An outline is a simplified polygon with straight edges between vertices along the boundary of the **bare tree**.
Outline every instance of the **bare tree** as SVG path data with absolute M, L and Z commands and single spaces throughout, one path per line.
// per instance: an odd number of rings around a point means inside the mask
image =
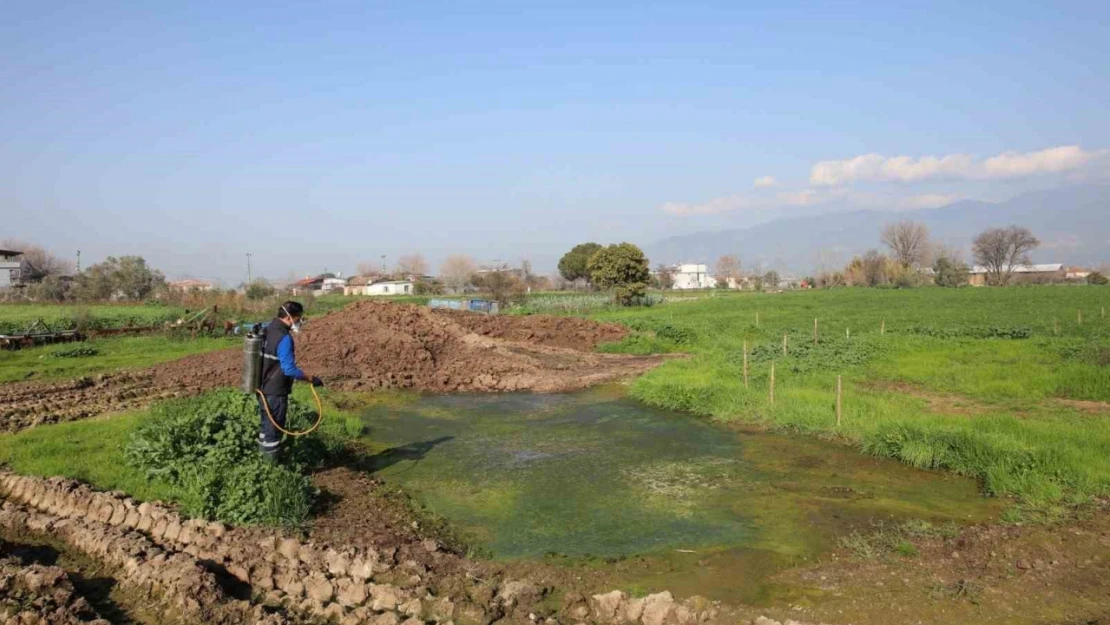
M 1029 253 L 1041 243 L 1027 228 L 1012 225 L 1005 228 L 991 228 L 978 235 L 971 245 L 976 262 L 986 269 L 989 282 L 994 285 L 1005 285 L 1009 283 L 1014 268 L 1019 265 L 1030 263 Z
M 741 263 L 737 256 L 729 255 L 719 257 L 714 268 L 714 278 L 720 283 L 730 286 L 733 284 L 738 284 L 742 277 Z
M 929 235 L 927 227 L 923 223 L 907 220 L 903 220 L 898 222 L 887 224 L 882 231 L 881 240 L 891 251 L 895 260 L 905 268 L 923 265 L 927 263 L 929 252 Z
M 653 286 L 661 290 L 669 290 L 673 287 L 675 280 L 673 267 L 660 263 L 657 267 L 653 280 Z
M 522 300 L 525 296 L 526 286 L 523 281 L 515 275 L 505 263 L 495 265 L 489 270 L 475 276 L 475 285 L 488 295 L 492 299 L 502 305 Z
M 361 262 L 356 265 L 356 271 L 359 276 L 376 277 L 382 276 L 384 273 L 382 265 L 375 262 L 368 261 L 364 262 Z
M 402 256 L 397 260 L 396 273 L 402 277 L 415 276 L 419 277 L 427 274 L 428 270 L 428 263 L 421 254 L 417 253 Z
M 16 239 L 4 239 L 0 244 L 0 249 L 22 252 L 22 260 L 26 261 L 28 274 L 23 276 L 25 280 L 38 282 L 48 277 L 66 275 L 72 273 L 74 264 L 55 255 L 39 245 Z
M 460 292 L 470 285 L 477 270 L 477 264 L 471 257 L 464 255 L 451 255 L 440 266 L 440 277 L 446 287 L 455 293 Z

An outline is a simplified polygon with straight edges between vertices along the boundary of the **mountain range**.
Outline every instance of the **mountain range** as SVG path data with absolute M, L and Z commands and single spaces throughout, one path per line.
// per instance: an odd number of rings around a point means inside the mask
M 645 251 L 653 263 L 700 262 L 712 265 L 721 255 L 737 255 L 749 270 L 757 266 L 801 273 L 842 266 L 853 256 L 872 248 L 883 249 L 879 235 L 885 224 L 906 218 L 925 223 L 934 242 L 960 250 L 967 261 L 971 261 L 970 244 L 977 234 L 988 228 L 1014 224 L 1029 228 L 1042 243 L 1031 255 L 1034 262 L 1089 266 L 1110 263 L 1110 185 L 1081 185 L 1026 193 L 999 203 L 969 200 L 958 201 L 938 208 L 907 211 L 861 210 L 775 220 L 750 227 L 668 237 L 646 247 Z

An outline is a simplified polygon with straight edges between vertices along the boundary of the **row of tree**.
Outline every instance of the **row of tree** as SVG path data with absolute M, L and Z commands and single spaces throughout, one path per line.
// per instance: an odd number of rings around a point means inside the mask
M 874 248 L 860 256 L 854 257 L 842 271 L 820 273 L 816 279 L 817 286 L 890 286 L 909 287 L 931 282 L 944 287 L 956 287 L 968 284 L 970 269 L 958 250 L 934 243 L 925 224 L 908 220 L 887 224 L 881 232 L 880 241 L 889 249 L 889 256 Z M 987 284 L 1003 286 L 1012 282 L 1015 269 L 1031 262 L 1029 255 L 1041 243 L 1027 228 L 1013 225 L 1006 227 L 990 228 L 977 235 L 970 246 L 975 263 L 984 268 Z
M 142 301 L 165 287 L 165 277 L 161 271 L 151 268 L 141 256 L 110 257 L 75 273 L 75 264 L 61 258 L 39 245 L 11 239 L 0 241 L 0 248 L 19 251 L 23 254 L 20 279 L 26 286 L 24 295 L 33 300 L 59 302 L 71 300 L 89 301 L 120 300 Z

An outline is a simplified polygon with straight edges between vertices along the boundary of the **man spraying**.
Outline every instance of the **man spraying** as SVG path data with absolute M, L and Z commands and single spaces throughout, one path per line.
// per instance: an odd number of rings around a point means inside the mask
M 322 386 L 321 378 L 307 374 L 296 365 L 293 335 L 299 333 L 303 320 L 303 305 L 294 301 L 287 301 L 280 305 L 276 318 L 267 325 L 263 345 L 259 403 L 260 423 L 259 446 L 261 452 L 268 460 L 275 462 L 279 459 L 282 434 L 273 424 L 285 428 L 289 398 L 294 380 L 308 381 L 315 386 Z

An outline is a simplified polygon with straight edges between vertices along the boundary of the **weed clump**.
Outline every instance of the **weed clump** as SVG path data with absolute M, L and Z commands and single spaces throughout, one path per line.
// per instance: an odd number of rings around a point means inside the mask
M 306 472 L 320 466 L 339 443 L 327 437 L 313 436 L 286 440 L 283 445 L 284 457 L 279 465 L 267 463 L 257 450 L 258 415 L 256 399 L 234 390 L 220 390 L 192 399 L 172 401 L 155 407 L 149 417 L 135 429 L 124 449 L 126 463 L 143 472 L 147 480 L 160 480 L 181 488 L 184 493 L 182 504 L 186 514 L 241 525 L 301 526 L 308 517 L 315 495 L 315 490 Z M 291 400 L 288 414 L 290 427 L 300 430 L 316 418 L 310 406 Z
M 1031 328 L 1027 326 L 994 326 L 968 325 L 970 326 L 950 327 L 940 328 L 932 326 L 909 326 L 902 331 L 907 334 L 927 336 L 944 339 L 959 338 L 992 339 L 1029 339 L 1033 333 Z
M 50 358 L 82 358 L 96 356 L 100 354 L 100 350 L 93 346 L 89 345 L 76 345 L 74 346 L 62 347 L 55 349 L 48 354 Z

